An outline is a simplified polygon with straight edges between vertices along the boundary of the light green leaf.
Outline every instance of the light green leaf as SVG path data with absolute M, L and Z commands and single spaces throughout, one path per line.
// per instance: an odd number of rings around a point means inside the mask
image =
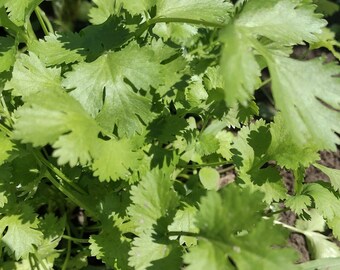
M 324 20 L 320 19 L 322 17 L 314 13 L 315 7 L 317 6 L 307 3 L 311 1 L 297 0 L 255 0 L 251 1 L 247 1 L 242 10 L 235 20 L 235 25 L 239 28 L 246 29 L 250 35 L 263 36 L 281 44 L 291 45 L 303 43 L 303 41 L 312 42 L 317 40 L 316 34 L 321 34 L 322 28 L 328 23 Z
M 119 52 L 110 52 L 101 56 L 93 62 L 89 63 L 83 63 L 73 66 L 74 70 L 66 74 L 66 78 L 63 83 L 66 88 L 70 89 L 74 89 L 70 94 L 80 102 L 90 115 L 96 117 L 101 126 L 111 131 L 117 125 L 119 134 L 124 135 L 124 134 L 131 135 L 136 132 L 141 132 L 143 125 L 140 119 L 145 123 L 150 122 L 152 115 L 150 112 L 151 102 L 148 98 L 142 96 L 134 91 L 126 81 L 128 80 L 138 89 L 149 90 L 150 86 L 157 87 L 160 83 L 161 73 L 160 75 L 161 65 L 155 61 L 156 56 L 152 49 L 148 47 L 139 48 L 137 44 L 132 43 Z
M 309 261 L 302 264 L 300 264 L 301 270 L 316 270 L 314 269 L 321 270 L 338 270 L 340 267 L 340 257 L 336 258 L 326 258 L 315 260 Z
M 340 113 L 336 110 L 340 110 L 340 97 L 339 92 L 340 82 L 340 78 L 334 77 L 340 70 L 336 64 L 332 63 L 323 65 L 321 58 L 310 61 L 300 61 L 276 55 L 272 55 L 268 60 L 269 68 L 272 80 L 272 86 L 274 98 L 278 109 L 282 111 L 283 116 L 286 129 L 290 131 L 292 135 L 292 139 L 298 144 L 306 145 L 310 144 L 318 149 L 324 149 L 335 150 L 340 141 L 335 132 L 340 133 Z
M 94 159 L 95 159 L 92 166 L 95 176 L 98 176 L 100 181 L 109 181 L 110 179 L 115 180 L 122 178 L 127 179 L 131 174 L 130 169 L 138 168 L 141 157 L 140 152 L 136 152 L 130 140 L 126 139 L 116 140 L 112 139 L 108 141 L 99 141 L 96 145 L 96 149 L 92 150 Z
M 165 217 L 176 208 L 179 202 L 179 198 L 173 188 L 173 184 L 168 175 L 163 171 L 155 169 L 150 172 L 141 180 L 137 186 L 132 186 L 131 191 L 131 196 L 132 204 L 128 209 L 128 213 L 135 224 L 138 232 L 148 231 L 152 230 L 152 225 L 156 225 L 158 218 Z
M 33 40 L 29 45 L 29 50 L 38 56 L 40 60 L 48 66 L 57 65 L 63 63 L 68 64 L 79 61 L 82 61 L 84 58 L 79 52 L 82 48 L 77 49 L 73 48 L 68 48 L 71 42 L 74 43 L 78 43 L 79 37 L 75 34 L 71 33 L 67 33 L 63 35 L 57 34 L 52 34 L 45 36 L 43 40 Z
M 251 98 L 256 87 L 256 86 L 260 84 L 260 67 L 256 60 L 253 52 L 252 43 L 244 33 L 233 26 L 227 26 L 222 33 L 220 38 L 224 45 L 220 62 L 221 67 L 220 71 L 224 81 L 225 100 L 229 106 L 234 105 L 238 102 L 245 106 Z
M 219 188 L 219 184 L 220 176 L 216 169 L 214 169 L 210 167 L 203 167 L 199 172 L 199 176 L 200 180 L 204 187 L 208 190 L 216 190 Z
M 93 24 L 99 24 L 103 23 L 112 15 L 116 13 L 117 9 L 117 1 L 116 1 L 108 0 L 92 0 L 92 2 L 96 5 L 91 8 L 89 12 L 90 22 Z M 119 2 L 121 2 L 122 1 L 118 1 Z
M 20 215 L 9 215 L 3 217 L 0 221 L 0 231 L 2 235 L 4 231 L 7 227 L 7 230 L 1 240 L 3 246 L 5 246 L 9 253 L 14 253 L 16 260 L 27 256 L 31 251 L 32 253 L 36 250 L 34 246 L 39 246 L 43 239 L 43 234 L 37 230 L 38 226 L 38 222 L 35 218 L 34 221 L 24 221 Z
M 31 14 L 34 10 L 43 0 L 18 0 L 14 1 L 10 0 L 3 0 L 0 2 L 0 6 L 5 6 L 8 13 L 9 13 L 9 17 L 16 25 L 21 26 L 25 25 Z
M 276 160 L 278 165 L 285 168 L 290 169 L 297 170 L 301 165 L 307 167 L 318 159 L 319 159 L 318 148 L 313 145 L 313 143 L 305 144 L 300 144 L 296 142 L 295 138 L 292 133 L 287 127 L 283 118 L 284 116 L 281 112 L 275 116 L 274 121 L 270 124 L 271 142 L 270 146 L 268 150 L 268 154 L 270 158 Z
M 340 170 L 336 169 L 329 168 L 317 163 L 314 163 L 313 166 L 319 169 L 328 176 L 333 187 L 336 191 L 340 191 Z
M 157 12 L 156 17 L 165 18 L 186 18 L 184 19 L 203 21 L 217 23 L 223 23 L 228 16 L 228 12 L 230 12 L 232 8 L 232 4 L 228 1 L 218 0 L 169 0 L 158 0 L 157 7 Z
M 21 54 L 15 63 L 14 66 L 11 80 L 7 82 L 4 89 L 9 90 L 13 89 L 13 94 L 17 96 L 22 96 L 25 98 L 30 95 L 39 92 L 53 91 L 57 91 L 61 89 L 61 68 L 46 68 L 45 66 L 34 53 L 30 53 L 29 55 Z

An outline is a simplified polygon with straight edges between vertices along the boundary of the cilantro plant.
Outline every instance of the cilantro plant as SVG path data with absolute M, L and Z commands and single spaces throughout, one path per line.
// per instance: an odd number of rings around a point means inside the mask
M 308 44 L 310 48 L 324 47 L 339 60 L 338 44 L 319 11 L 329 14 L 336 8 L 328 1 L 296 0 L 241 0 L 237 1 L 211 0 L 93 0 L 88 11 L 89 22 L 78 31 L 71 32 L 72 20 L 63 21 L 67 9 L 57 5 L 71 1 L 54 1 L 56 16 L 49 18 L 42 9 L 47 0 L 0 0 L 0 26 L 7 33 L 0 38 L 0 234 L 1 269 L 97 269 L 240 269 L 303 269 L 303 265 L 295 264 L 299 256 L 287 244 L 289 229 L 301 232 L 314 241 L 318 236 L 326 246 L 329 241 L 312 226 L 292 227 L 279 221 L 276 213 L 291 210 L 307 221 L 316 214 L 331 229 L 335 237 L 340 238 L 340 171 L 318 164 L 320 150 L 335 150 L 340 141 L 340 69 L 335 60 L 327 63 L 322 57 L 311 60 L 296 59 L 291 56 L 295 45 Z M 261 116 L 255 94 L 270 86 L 275 104 L 275 115 L 272 120 Z M 330 176 L 330 182 L 303 183 L 305 170 L 311 164 Z M 279 172 L 282 168 L 292 171 L 295 177 L 293 190 L 288 191 Z M 335 245 L 331 243 L 334 253 L 328 255 L 318 250 L 316 257 L 337 257 L 339 253 Z M 326 264 L 334 261 L 324 260 L 312 265 Z

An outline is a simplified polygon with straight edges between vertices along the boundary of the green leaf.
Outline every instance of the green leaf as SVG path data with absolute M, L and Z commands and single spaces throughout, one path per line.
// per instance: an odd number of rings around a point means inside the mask
M 232 4 L 228 1 L 218 0 L 179 0 L 158 0 L 157 7 L 157 12 L 156 17 L 163 18 L 182 18 L 192 20 L 204 21 L 208 22 L 221 23 L 225 22 L 225 21 L 228 16 L 228 12 L 230 12 L 232 8 Z
M 116 13 L 117 5 L 117 1 L 107 0 L 92 0 L 92 2 L 96 5 L 90 8 L 89 15 L 90 19 L 89 21 L 93 24 L 99 24 L 103 23 L 112 15 Z
M 326 15 L 326 16 L 330 16 L 339 11 L 340 7 L 338 3 L 335 3 L 329 0 L 314 0 L 315 3 L 316 1 L 317 7 L 317 11 L 322 13 Z
M 25 98 L 32 94 L 39 92 L 44 92 L 57 91 L 61 89 L 61 68 L 46 68 L 45 66 L 34 53 L 30 53 L 29 55 L 21 54 L 15 63 L 14 66 L 11 80 L 7 82 L 5 86 L 5 90 L 9 90 L 13 89 L 12 93 L 17 96 L 22 96 Z
M 38 56 L 42 62 L 48 66 L 57 65 L 63 63 L 68 64 L 81 61 L 85 58 L 79 53 L 83 48 L 76 49 L 72 48 L 68 48 L 68 44 L 72 43 L 78 45 L 80 39 L 76 34 L 70 33 L 62 34 L 52 34 L 45 36 L 43 40 L 40 39 L 39 41 L 33 40 L 29 45 L 29 50 Z
M 96 117 L 101 126 L 109 130 L 113 130 L 115 124 L 117 125 L 119 134 L 124 135 L 132 135 L 133 133 L 142 131 L 143 124 L 140 119 L 147 124 L 153 116 L 150 114 L 151 102 L 148 98 L 142 96 L 134 91 L 126 81 L 128 80 L 138 89 L 149 90 L 150 86 L 157 87 L 160 83 L 159 81 L 161 65 L 154 61 L 155 56 L 153 51 L 148 47 L 144 47 L 140 48 L 132 42 L 129 46 L 118 52 L 110 52 L 101 56 L 93 62 L 89 63 L 81 63 L 74 66 L 74 70 L 66 74 L 66 78 L 63 83 L 66 88 L 74 89 L 70 94 L 77 99 L 88 112 L 92 116 Z
M 1 1 L 0 2 L 0 6 L 5 6 L 8 13 L 9 13 L 9 17 L 16 25 L 21 26 L 22 26 L 27 23 L 27 21 L 34 10 L 43 0 L 21 0 L 15 1 L 7 0 L 3 0 Z
M 340 191 L 340 170 L 336 169 L 329 168 L 317 163 L 314 163 L 313 166 L 319 169 L 328 176 L 333 187 L 336 191 Z
M 129 250 L 129 246 L 128 242 L 122 239 L 121 232 L 114 226 L 107 226 L 97 235 L 91 235 L 89 241 L 90 245 L 91 255 L 96 257 L 98 260 L 102 260 L 108 266 L 114 268 L 118 265 L 118 269 L 130 269 L 127 264 L 127 258 L 126 254 L 127 254 Z
M 260 211 L 265 208 L 262 202 L 262 195 L 258 193 L 253 193 L 231 184 L 226 187 L 219 193 L 211 191 L 201 201 L 200 208 L 196 218 L 200 239 L 197 246 L 190 249 L 189 253 L 184 256 L 185 262 L 189 264 L 188 269 L 204 269 L 205 266 L 209 266 L 209 269 L 233 269 L 230 259 L 238 269 L 287 269 L 287 267 L 293 267 L 293 263 L 295 259 L 294 252 L 288 249 L 273 249 L 272 246 L 282 246 L 285 241 L 285 232 L 279 227 L 273 225 L 271 220 L 262 220 Z M 267 237 L 263 238 L 264 233 Z
M 9 37 L 0 37 L 0 72 L 9 71 L 10 69 L 13 65 L 16 59 L 16 54 L 17 50 L 15 45 L 16 41 L 13 38 Z
M 58 163 L 64 164 L 69 162 L 71 166 L 76 165 L 78 161 L 82 164 L 87 164 L 91 159 L 90 153 L 94 142 L 97 138 L 98 134 L 100 130 L 94 120 L 89 117 L 77 101 L 64 92 L 60 91 L 45 91 L 27 96 L 27 103 L 17 111 L 18 120 L 15 124 L 14 137 L 24 142 L 29 142 L 36 146 L 43 146 L 47 144 L 51 144 L 58 149 L 54 152 L 54 156 L 58 157 Z M 41 132 L 42 129 L 46 132 Z
M 326 184 L 321 182 L 317 183 L 308 184 L 304 185 L 302 193 L 307 195 L 311 197 L 315 204 L 315 208 L 326 220 L 329 227 L 333 230 L 333 234 L 340 238 L 340 228 L 339 230 L 340 218 L 339 214 L 340 212 L 340 202 L 339 198 L 334 195 Z
M 10 155 L 10 153 L 9 153 L 13 148 L 14 144 L 11 142 L 10 138 L 7 137 L 4 133 L 0 131 L 0 165 L 2 165 Z
M 92 166 L 93 171 L 95 176 L 99 176 L 99 180 L 105 180 L 109 181 L 110 179 L 115 180 L 122 178 L 127 179 L 131 174 L 130 169 L 138 168 L 141 157 L 140 152 L 136 152 L 130 140 L 126 139 L 116 140 L 112 140 L 106 141 L 102 141 L 98 142 L 95 150 L 93 156 L 95 159 Z
M 166 239 L 162 239 L 158 242 L 154 240 L 150 235 L 142 234 L 141 236 L 133 240 L 133 246 L 130 251 L 129 265 L 134 269 L 138 270 L 151 269 L 155 270 L 160 269 L 170 270 L 175 269 L 180 269 L 182 265 L 181 254 L 182 256 L 182 251 L 180 247 L 176 241 L 170 241 Z
M 43 239 L 43 235 L 42 232 L 38 231 L 38 222 L 33 215 L 33 220 L 25 220 L 19 215 L 9 215 L 3 217 L 0 221 L 0 229 L 1 235 L 7 227 L 7 230 L 1 240 L 2 244 L 10 254 L 14 252 L 15 259 L 18 260 L 21 258 L 25 257 L 30 253 L 35 251 L 35 246 L 39 246 Z
M 166 172 L 155 169 L 150 172 L 141 180 L 137 186 L 132 186 L 131 191 L 131 196 L 132 204 L 128 209 L 128 213 L 136 226 L 136 232 L 150 231 L 159 218 L 168 216 L 178 205 L 179 199 L 173 188 L 173 184 Z
M 335 270 L 339 269 L 340 265 L 340 257 L 336 258 L 326 258 L 315 260 L 309 261 L 302 264 L 300 264 L 301 268 L 301 270 L 316 270 L 314 269 L 321 270 Z
M 264 36 L 278 43 L 288 45 L 301 44 L 303 41 L 312 42 L 317 40 L 316 35 L 321 33 L 322 29 L 327 23 L 325 20 L 320 19 L 321 16 L 314 13 L 315 5 L 310 4 L 310 1 L 298 0 L 259 0 L 257 1 L 247 1 L 235 21 L 235 25 L 239 28 L 244 29 L 251 35 L 260 36 Z
M 220 176 L 216 169 L 214 169 L 210 167 L 203 167 L 199 172 L 199 177 L 202 184 L 207 190 L 217 190 L 219 187 Z
M 225 28 L 220 38 L 224 45 L 220 62 L 221 68 L 220 70 L 224 80 L 225 100 L 229 106 L 235 105 L 235 102 L 239 102 L 243 105 L 246 106 L 256 88 L 261 83 L 259 78 L 261 74 L 259 65 L 256 60 L 253 52 L 252 43 L 244 33 L 232 25 Z
M 324 231 L 325 223 L 324 219 L 315 211 L 311 211 L 307 213 L 311 218 L 308 220 L 303 220 L 299 219 L 296 223 L 296 227 L 300 230 L 299 232 L 304 234 L 307 239 L 308 247 L 309 247 L 309 251 L 313 259 L 325 258 L 334 257 L 340 257 L 340 249 L 335 243 L 330 241 L 326 236 L 320 233 Z
M 340 110 L 340 97 L 338 91 L 340 84 L 340 78 L 334 77 L 340 70 L 336 64 L 332 63 L 323 65 L 321 58 L 309 61 L 300 61 L 276 55 L 272 55 L 268 61 L 272 82 L 273 95 L 278 109 L 282 111 L 282 115 L 286 127 L 292 135 L 294 141 L 298 144 L 306 145 L 310 144 L 320 149 L 324 149 L 335 150 L 340 141 L 335 132 L 340 133 L 340 128 L 338 124 L 340 120 L 340 113 L 336 110 Z
M 296 142 L 295 138 L 292 134 L 292 131 L 288 129 L 283 118 L 284 116 L 281 112 L 275 116 L 274 121 L 270 124 L 271 142 L 268 152 L 269 158 L 277 161 L 277 164 L 288 169 L 297 170 L 300 165 L 307 167 L 318 159 L 319 159 L 318 148 L 314 146 L 312 142 L 308 144 L 300 144 Z
M 331 31 L 331 30 L 327 28 L 323 28 L 323 29 L 322 33 L 318 35 L 318 40 L 309 45 L 311 50 L 317 49 L 323 47 L 327 49 L 340 61 L 340 54 L 337 50 L 336 48 L 340 48 L 340 42 L 336 40 L 335 35 L 335 33 Z

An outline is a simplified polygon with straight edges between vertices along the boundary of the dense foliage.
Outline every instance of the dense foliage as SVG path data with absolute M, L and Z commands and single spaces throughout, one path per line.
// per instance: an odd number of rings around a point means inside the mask
M 54 18 L 49 18 L 41 8 L 46 3 L 42 0 L 0 0 L 0 24 L 7 33 L 0 38 L 0 88 L 1 92 L 0 145 L 0 197 L 1 269 L 217 269 L 311 269 L 318 267 L 339 265 L 338 259 L 323 259 L 307 264 L 296 264 L 298 257 L 295 251 L 287 245 L 289 230 L 304 234 L 311 244 L 314 259 L 340 256 L 339 248 L 321 233 L 327 225 L 335 237 L 340 238 L 340 171 L 318 164 L 320 150 L 335 150 L 340 141 L 340 69 L 336 62 L 338 44 L 323 17 L 338 9 L 338 5 L 329 1 L 295 0 L 242 0 L 235 2 L 220 0 L 110 0 L 76 1 L 89 18 L 80 31 L 73 31 L 70 1 L 54 1 Z M 298 59 L 292 56 L 294 46 L 308 44 L 311 49 L 323 47 L 335 57 L 332 62 L 322 57 L 311 60 Z M 303 183 L 305 171 L 311 164 L 330 176 L 330 182 Z M 271 114 L 260 113 L 256 92 L 266 92 L 270 101 L 269 84 L 275 104 L 275 111 Z M 300 218 L 295 227 L 282 223 L 277 213 L 293 210 Z M 294 189 L 288 190 L 280 174 L 282 167 L 294 173 Z

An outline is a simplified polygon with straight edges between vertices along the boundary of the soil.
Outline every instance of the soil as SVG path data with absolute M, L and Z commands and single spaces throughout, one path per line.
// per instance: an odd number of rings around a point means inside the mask
M 307 247 L 306 241 L 303 235 L 295 233 L 291 233 L 289 240 L 289 245 L 295 248 L 299 252 L 300 256 L 298 262 L 303 262 L 307 261 L 311 259 Z M 320 159 L 319 163 L 328 167 L 336 169 L 340 169 L 340 147 L 337 152 L 327 152 L 325 151 L 320 153 L 321 161 Z M 305 182 L 309 183 L 321 180 L 328 182 L 330 178 L 316 168 L 311 165 L 306 171 Z M 294 180 L 294 176 L 290 171 L 286 170 L 282 170 L 281 174 L 283 177 L 284 181 L 289 193 L 291 194 L 293 190 Z M 281 214 L 281 221 L 287 224 L 294 226 L 296 220 L 296 216 L 292 211 L 288 211 Z M 339 244 L 339 242 L 335 240 L 336 243 Z

